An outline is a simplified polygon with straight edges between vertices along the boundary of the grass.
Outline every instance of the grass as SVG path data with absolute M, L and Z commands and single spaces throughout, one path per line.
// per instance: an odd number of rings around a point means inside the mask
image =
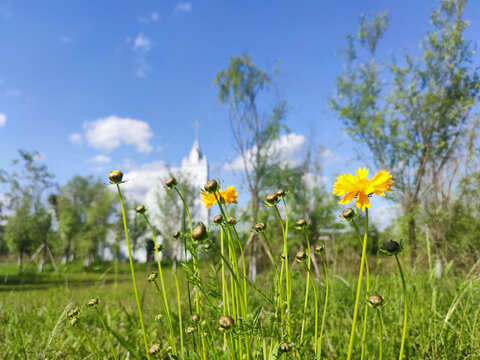
M 76 304 L 82 311 L 81 317 L 83 326 L 102 355 L 111 359 L 110 346 L 94 310 L 83 306 L 91 297 L 100 298 L 99 308 L 106 323 L 119 336 L 112 339 L 119 359 L 127 358 L 127 349 L 121 341 L 131 344 L 141 353 L 143 340 L 127 265 L 123 263 L 116 287 L 113 274 L 107 265 L 98 266 L 94 272 L 85 272 L 79 267 L 72 267 L 67 275 L 47 273 L 32 280 L 29 272 L 14 276 L 14 266 L 4 268 L 0 278 L 14 279 L 13 284 L 0 285 L 0 359 L 84 359 L 93 358 L 88 344 L 78 329 L 71 326 L 65 316 L 67 310 Z M 478 268 L 468 275 L 448 273 L 438 280 L 427 270 L 414 272 L 405 271 L 406 284 L 410 299 L 409 308 L 409 324 L 405 352 L 407 359 L 476 359 L 480 351 L 478 340 L 480 336 L 478 301 L 480 292 Z M 330 294 L 323 346 L 325 359 L 346 359 L 354 305 L 356 274 L 330 272 Z M 403 309 L 401 280 L 395 272 L 381 269 L 391 267 L 390 260 L 379 255 L 378 259 L 371 257 L 368 262 L 378 264 L 372 274 L 371 290 L 384 296 L 386 304 L 381 308 L 384 334 L 383 345 L 385 359 L 397 359 L 401 341 Z M 161 312 L 162 305 L 154 287 L 145 280 L 149 270 L 144 264 L 136 264 L 139 294 L 143 310 L 148 342 L 165 344 L 166 334 L 160 322 L 155 322 L 155 315 Z M 249 287 L 249 304 L 252 314 L 259 314 L 262 320 L 259 330 L 265 338 L 276 337 L 270 330 L 271 314 L 261 294 Z M 302 313 L 306 278 L 304 267 L 296 266 L 292 271 L 292 307 L 296 314 Z M 376 316 L 371 316 L 367 325 L 366 359 L 378 358 L 378 325 Z M 169 277 L 170 267 L 165 267 L 166 289 L 173 319 L 177 319 L 175 282 Z M 216 326 L 218 315 L 214 309 L 208 309 L 204 315 L 213 326 L 211 330 L 221 350 L 223 336 Z M 312 338 L 314 313 L 313 299 L 307 308 L 306 338 Z M 270 295 L 272 274 L 262 273 L 256 285 Z M 320 305 L 323 304 L 324 290 L 323 277 L 316 281 Z M 299 336 L 302 318 L 292 320 L 292 331 Z M 190 324 L 188 303 L 182 303 L 185 324 Z M 185 275 L 179 266 L 179 278 L 182 291 L 186 289 Z M 203 275 L 208 273 L 211 264 L 206 260 L 200 264 Z M 186 348 L 193 348 L 193 336 L 184 336 Z M 221 351 L 217 351 L 208 358 L 222 358 Z M 357 342 L 353 353 L 359 353 L 361 344 Z M 174 329 L 178 334 L 178 322 L 174 321 Z M 361 337 L 361 328 L 357 327 L 357 338 Z M 330 262 L 329 269 L 333 270 L 334 266 Z

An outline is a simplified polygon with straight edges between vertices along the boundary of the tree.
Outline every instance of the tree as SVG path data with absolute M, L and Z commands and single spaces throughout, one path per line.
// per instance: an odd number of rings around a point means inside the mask
M 366 144 L 372 154 L 375 165 L 391 171 L 395 181 L 395 193 L 401 205 L 408 227 L 408 236 L 411 247 L 412 265 L 416 262 L 416 220 L 421 199 L 431 189 L 425 182 L 428 172 L 433 179 L 440 174 L 464 137 L 465 127 L 479 90 L 478 76 L 471 64 L 472 51 L 471 44 L 462 37 L 468 22 L 462 18 L 466 0 L 442 0 L 439 10 L 433 11 L 431 18 L 433 30 L 428 32 L 422 43 L 423 57 L 417 60 L 406 54 L 402 65 L 395 60 L 380 67 L 375 59 L 377 46 L 388 25 L 387 13 L 377 14 L 371 22 L 364 15 L 360 19 L 360 25 L 357 39 L 369 57 L 369 61 L 361 61 L 357 55 L 354 36 L 347 36 L 348 46 L 345 52 L 347 63 L 345 72 L 337 78 L 337 96 L 331 99 L 332 107 L 343 121 L 349 134 L 356 140 Z
M 23 256 L 31 253 L 37 247 L 40 252 L 39 271 L 40 273 L 43 269 L 45 258 L 50 250 L 47 241 L 51 227 L 51 222 L 52 218 L 46 206 L 45 192 L 55 185 L 52 181 L 53 175 L 48 172 L 47 166 L 41 163 L 41 156 L 38 152 L 30 153 L 23 150 L 19 150 L 20 157 L 13 161 L 14 168 L 21 163 L 20 172 L 15 171 L 8 175 L 8 182 L 10 187 L 8 204 L 9 210 L 14 214 L 7 217 L 7 223 L 5 227 L 5 238 L 10 251 L 18 254 L 18 263 L 20 268 L 22 266 Z
M 286 127 L 283 123 L 286 111 L 286 103 L 282 100 L 277 100 L 273 108 L 264 110 L 267 115 L 261 115 L 261 108 L 269 94 L 269 86 L 272 81 L 272 76 L 265 71 L 258 69 L 247 54 L 236 57 L 230 58 L 230 63 L 227 69 L 219 72 L 216 76 L 214 83 L 218 88 L 218 102 L 229 105 L 229 117 L 234 139 L 234 147 L 243 162 L 243 175 L 246 181 L 252 200 L 252 221 L 256 224 L 259 208 L 259 193 L 262 187 L 262 180 L 266 175 L 269 162 L 276 157 L 273 152 L 274 140 L 280 136 L 282 129 L 286 131 Z M 257 239 L 255 235 L 252 241 L 252 250 L 250 255 L 249 276 L 253 282 L 256 277 L 256 265 Z

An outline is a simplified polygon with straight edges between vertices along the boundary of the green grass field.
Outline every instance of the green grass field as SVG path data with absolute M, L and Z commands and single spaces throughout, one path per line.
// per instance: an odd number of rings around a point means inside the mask
M 116 284 L 112 268 L 104 264 L 84 273 L 80 266 L 62 270 L 63 274 L 46 273 L 41 276 L 28 272 L 20 275 L 13 265 L 3 266 L 0 280 L 0 359 L 83 359 L 94 358 L 86 341 L 79 329 L 70 325 L 66 316 L 67 311 L 76 305 L 80 307 L 82 324 L 103 358 L 112 358 L 108 341 L 94 310 L 86 307 L 85 303 L 92 297 L 100 298 L 99 309 L 106 323 L 119 337 L 112 339 L 118 359 L 134 358 L 122 341 L 132 344 L 142 357 L 143 339 L 138 320 L 138 314 L 127 265 L 122 263 Z M 448 271 L 439 279 L 423 269 L 414 274 L 406 271 L 406 280 L 409 297 L 409 322 L 405 354 L 407 359 L 478 359 L 480 355 L 478 317 L 479 313 L 480 283 L 474 269 L 471 275 L 458 275 Z M 345 359 L 348 346 L 355 294 L 356 275 L 336 274 L 332 269 L 330 276 L 330 295 L 325 328 L 324 355 L 326 359 Z M 390 259 L 383 258 L 371 275 L 371 289 L 384 296 L 385 306 L 381 308 L 384 327 L 384 359 L 397 359 L 401 336 L 403 316 L 403 304 L 400 277 L 386 269 Z M 160 298 L 154 286 L 146 281 L 148 270 L 145 264 L 137 265 L 137 278 L 147 332 L 148 341 L 163 343 L 166 336 L 161 322 L 156 322 L 155 317 L 161 310 Z M 269 329 L 271 310 L 256 290 L 249 286 L 249 302 L 252 314 L 260 315 L 262 336 L 268 341 L 277 335 Z M 367 328 L 366 359 L 378 359 L 378 339 L 377 318 L 371 309 Z M 293 308 L 303 308 L 305 272 L 297 266 L 292 271 Z M 222 334 L 217 328 L 218 310 L 208 309 L 206 314 L 218 347 L 210 350 L 209 358 L 222 358 Z M 169 268 L 165 267 L 164 272 L 175 331 L 179 332 L 176 307 L 176 291 Z M 256 286 L 268 295 L 270 291 L 272 274 L 261 274 Z M 314 305 L 308 305 L 306 333 L 308 338 L 313 330 Z M 325 285 L 321 276 L 317 283 L 320 304 L 323 304 Z M 184 331 L 189 322 L 188 302 L 183 302 Z M 193 337 L 184 334 L 185 347 L 194 350 Z M 295 332 L 300 332 L 301 319 L 293 319 Z M 181 292 L 186 292 L 185 276 L 180 276 Z M 201 265 L 204 274 L 208 273 L 210 264 L 205 262 Z M 357 337 L 361 337 L 361 327 L 357 326 Z M 354 354 L 358 353 L 360 345 L 356 342 Z M 193 352 L 185 358 L 197 358 Z M 179 275 L 184 273 L 179 266 Z

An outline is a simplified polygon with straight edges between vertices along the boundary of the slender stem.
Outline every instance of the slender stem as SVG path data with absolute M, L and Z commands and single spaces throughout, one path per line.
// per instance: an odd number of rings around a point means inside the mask
M 167 317 L 167 321 L 169 325 L 170 337 L 170 343 L 172 347 L 173 355 L 177 355 L 175 340 L 170 312 L 168 302 L 165 286 L 161 263 L 155 233 L 151 224 L 148 218 L 145 213 L 142 213 L 150 229 L 152 236 L 157 259 L 157 262 L 162 292 L 159 291 L 160 295 L 163 299 L 164 310 Z M 157 287 L 158 289 L 158 284 Z
M 114 359 L 117 360 L 117 358 L 113 343 L 110 336 L 105 323 L 97 307 L 95 307 L 96 312 L 101 323 L 103 327 L 105 333 L 109 342 Z
M 98 359 L 98 351 L 88 335 L 85 330 L 84 327 L 79 324 L 78 327 L 81 328 L 82 331 L 91 349 L 93 355 L 95 359 Z
M 363 360 L 365 355 L 366 341 L 367 326 L 368 312 L 369 304 L 368 306 L 368 301 L 364 301 L 365 305 L 364 306 L 364 319 L 363 326 L 362 341 L 361 356 L 361 360 Z M 366 282 L 366 299 L 368 299 L 370 288 L 370 275 L 368 261 L 368 256 L 366 253 L 365 260 Z M 352 222 L 354 226 L 361 245 L 363 245 L 363 241 L 358 227 L 353 218 Z
M 356 294 L 354 312 L 352 324 L 352 328 L 350 338 L 347 360 L 349 360 L 352 358 L 355 329 L 358 313 L 362 283 L 364 266 L 365 262 L 367 242 L 368 236 L 368 207 L 365 210 L 365 228 L 363 244 L 362 248 L 362 252 L 360 268 Z
M 187 205 L 184 198 L 177 188 L 175 186 L 175 190 L 179 196 L 180 197 L 185 209 L 189 220 L 190 229 L 191 233 L 193 231 L 193 227 L 190 213 Z
M 309 289 L 310 276 L 311 260 L 311 248 L 306 229 L 304 229 L 305 238 L 307 243 L 307 250 L 306 254 L 308 259 L 307 266 L 308 272 L 307 270 L 306 287 L 305 293 L 304 308 L 302 322 L 300 341 L 300 345 L 301 344 L 303 343 L 303 339 L 306 320 L 306 313 L 308 301 Z
M 307 268 L 307 270 L 310 274 L 310 279 L 311 279 L 314 296 L 315 304 L 315 314 L 314 335 L 314 341 L 315 357 L 316 359 L 320 359 L 320 353 L 317 351 L 319 350 L 318 343 L 318 299 L 317 294 L 314 277 L 312 276 L 311 271 L 311 270 Z
M 167 323 L 169 328 L 170 336 L 170 342 L 172 346 L 172 350 L 175 351 L 175 356 L 176 354 L 176 350 L 174 336 L 171 318 L 167 315 Z M 162 304 L 164 308 L 165 312 L 167 312 L 166 310 L 168 307 L 167 299 L 163 297 L 162 293 L 160 289 L 156 280 L 154 282 L 158 292 L 161 299 Z
M 328 274 L 325 257 L 324 257 L 323 253 L 321 254 L 325 273 L 326 279 L 326 289 L 324 305 L 322 320 L 321 328 L 320 332 L 319 345 L 320 351 L 319 349 L 318 359 L 320 359 L 322 351 L 321 352 L 322 343 L 322 339 L 324 331 L 325 324 L 327 311 L 327 307 L 329 295 L 329 279 Z
M 175 279 L 177 294 L 178 315 L 179 324 L 180 338 L 181 353 L 183 354 L 184 350 L 183 337 L 182 314 L 181 303 L 180 293 L 180 289 L 178 279 L 176 272 L 172 270 Z
M 276 317 L 278 317 L 278 312 L 280 312 L 281 323 L 282 322 L 283 324 L 283 302 L 281 284 L 282 278 L 280 274 L 279 276 L 277 265 L 275 258 L 276 257 L 272 250 L 271 245 L 266 236 L 264 232 L 261 233 L 261 234 L 266 244 L 272 258 L 275 272 L 276 287 L 274 291 L 277 296 L 277 292 L 279 297 L 275 296 L 278 298 L 278 306 L 276 302 Z M 282 273 L 283 271 L 283 263 L 282 265 Z
M 378 318 L 379 336 L 379 360 L 382 360 L 383 356 L 383 328 L 381 316 L 381 312 L 379 308 L 376 309 Z
M 124 206 L 123 199 L 120 189 L 119 184 L 116 184 L 121 204 L 124 228 L 127 245 L 131 272 L 134 289 L 138 310 L 139 314 L 139 318 L 142 330 L 144 341 L 147 359 L 150 359 L 149 351 L 145 328 L 143 320 L 142 311 L 138 294 L 134 268 L 129 239 L 127 226 L 126 217 Z
M 404 297 L 404 318 L 402 336 L 400 352 L 399 356 L 399 360 L 403 360 L 404 347 L 406 338 L 407 326 L 408 307 L 407 306 L 407 294 L 405 281 L 403 272 L 397 254 L 395 254 L 395 258 L 398 266 L 401 277 L 403 289 Z

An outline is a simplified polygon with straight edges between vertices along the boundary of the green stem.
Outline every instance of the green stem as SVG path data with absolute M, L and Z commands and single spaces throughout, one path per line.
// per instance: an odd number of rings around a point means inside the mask
M 264 232 L 261 233 L 261 234 L 266 244 L 272 258 L 275 272 L 276 285 L 275 292 L 276 295 L 278 291 L 278 307 L 276 303 L 276 310 L 275 308 L 276 314 L 275 313 L 277 319 L 278 315 L 278 311 L 280 313 L 281 322 L 283 323 L 283 301 L 281 284 L 282 278 L 281 273 L 279 276 L 277 265 L 275 258 L 275 255 L 272 250 L 271 245 L 266 236 Z M 282 273 L 283 271 L 283 263 L 282 265 Z
M 311 250 L 307 232 L 304 228 L 304 231 L 305 237 L 307 244 L 307 253 L 306 253 L 308 261 L 307 263 L 307 267 L 308 271 L 307 270 L 306 287 L 305 294 L 304 307 L 303 314 L 301 331 L 300 344 L 303 344 L 303 339 L 306 320 L 306 313 L 308 301 L 309 289 L 310 274 L 311 262 Z
M 142 311 L 138 294 L 134 268 L 129 239 L 127 226 L 126 217 L 124 206 L 123 199 L 120 189 L 119 184 L 116 184 L 121 204 L 124 228 L 127 245 L 131 272 L 134 289 L 138 310 L 139 314 L 139 318 L 142 330 L 144 341 L 147 359 L 150 359 L 149 352 L 148 343 L 147 341 L 145 328 L 143 320 Z
M 352 323 L 352 327 L 349 344 L 347 360 L 351 360 L 353 351 L 353 347 L 355 331 L 356 323 L 357 319 L 360 299 L 362 282 L 363 278 L 363 273 L 365 261 L 368 235 L 368 207 L 365 210 L 365 228 L 363 244 L 362 248 L 362 252 L 360 268 L 356 294 L 354 312 Z
M 178 279 L 176 272 L 172 270 L 172 271 L 174 275 L 176 285 L 177 295 L 178 316 L 179 324 L 180 338 L 181 350 L 182 355 L 184 351 L 183 336 L 182 316 L 181 302 L 180 293 L 180 289 Z
M 117 360 L 117 358 L 113 343 L 110 336 L 105 323 L 97 307 L 95 307 L 96 312 L 101 323 L 105 333 L 109 342 L 114 359 Z
M 311 271 L 311 270 L 307 268 L 307 270 L 310 274 L 310 279 L 312 283 L 313 293 L 314 293 L 315 307 L 315 314 L 314 335 L 314 343 L 315 357 L 316 359 L 320 359 L 320 355 L 318 343 L 318 299 L 317 294 L 314 277 L 312 276 Z
M 175 186 L 175 190 L 181 199 L 182 202 L 186 211 L 189 221 L 190 228 L 190 232 L 194 231 L 193 230 L 193 227 L 190 213 L 187 205 L 184 198 L 177 188 Z
M 383 327 L 382 322 L 380 309 L 376 308 L 378 318 L 379 334 L 379 360 L 382 360 L 383 356 Z
M 365 305 L 364 310 L 364 319 L 363 326 L 362 341 L 361 356 L 361 360 L 363 360 L 364 359 L 366 343 L 367 324 L 368 314 L 368 307 L 369 309 L 368 301 L 364 301 Z M 366 255 L 365 258 L 366 281 L 366 299 L 368 299 L 370 287 L 370 275 L 368 261 L 368 255 Z M 353 219 L 352 222 L 354 226 L 359 239 L 361 245 L 363 245 L 363 243 L 361 235 L 357 225 Z
M 170 342 L 173 351 L 173 355 L 177 355 L 175 340 L 170 312 L 168 302 L 167 296 L 165 288 L 164 280 L 161 263 L 155 233 L 152 226 L 145 213 L 142 213 L 150 229 L 152 236 L 157 259 L 157 263 L 159 272 L 159 276 L 162 289 L 162 292 L 159 291 L 160 295 L 163 299 L 164 310 L 166 314 L 170 332 Z M 158 289 L 158 284 L 157 287 Z
M 407 304 L 407 294 L 405 281 L 403 272 L 397 254 L 395 254 L 395 258 L 398 266 L 401 277 L 403 289 L 404 297 L 404 318 L 402 336 L 400 352 L 399 356 L 399 360 L 403 360 L 404 347 L 406 338 L 407 326 L 408 307 Z
M 98 359 L 98 351 L 95 346 L 86 332 L 84 328 L 80 323 L 78 326 L 82 331 L 91 349 L 93 355 L 96 360 Z
M 317 358 L 320 359 L 322 351 L 321 352 L 322 343 L 322 339 L 324 331 L 325 324 L 327 311 L 327 307 L 329 295 L 329 280 L 326 262 L 324 255 L 322 254 L 322 258 L 326 279 L 326 289 L 324 305 L 322 320 L 321 328 L 320 332 L 319 345 L 320 350 Z

